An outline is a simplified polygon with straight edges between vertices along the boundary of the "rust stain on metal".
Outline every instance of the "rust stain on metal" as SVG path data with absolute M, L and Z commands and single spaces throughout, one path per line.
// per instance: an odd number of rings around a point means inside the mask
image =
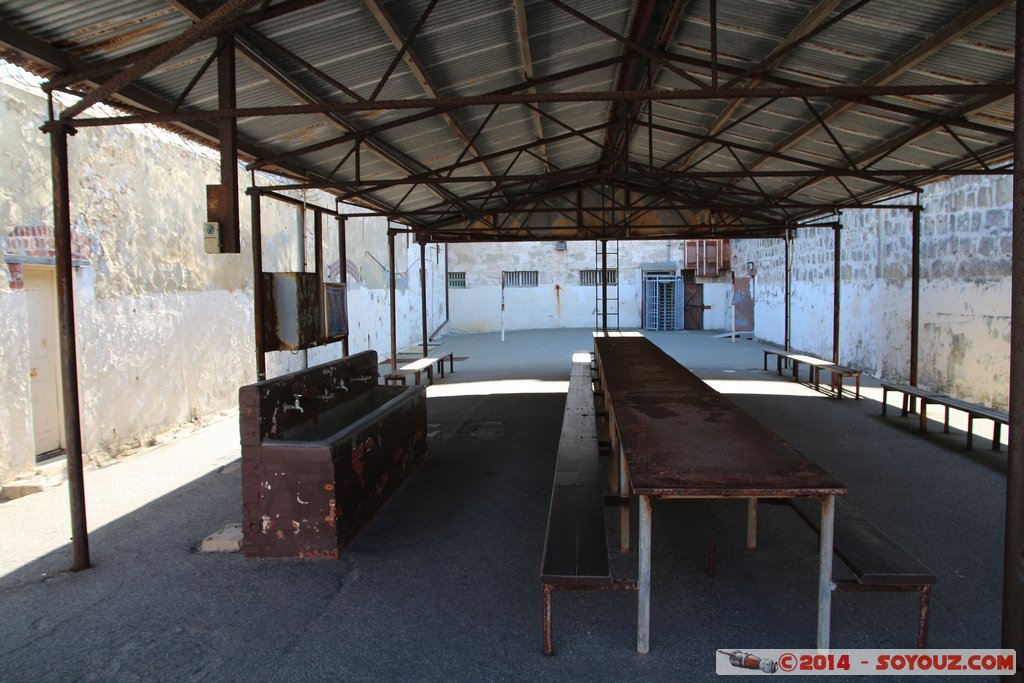
M 597 338 L 595 344 L 605 397 L 623 445 L 634 492 L 645 495 L 729 496 L 756 495 L 763 497 L 845 494 L 846 487 L 645 338 Z
M 333 499 L 329 499 L 329 510 L 328 514 L 325 518 L 325 520 L 332 529 L 336 529 L 336 501 Z
M 337 557 L 342 547 L 357 534 L 426 454 L 426 401 L 424 387 L 385 387 L 377 385 L 377 354 L 366 352 L 239 389 L 242 441 L 243 540 L 245 554 L 250 557 Z M 294 409 L 296 395 L 300 396 L 301 412 Z

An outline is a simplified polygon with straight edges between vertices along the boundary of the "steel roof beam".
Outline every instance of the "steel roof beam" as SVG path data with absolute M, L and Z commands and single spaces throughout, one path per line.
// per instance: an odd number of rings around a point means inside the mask
M 822 25 L 842 0 L 821 0 L 816 7 L 806 14 L 803 20 L 763 59 L 746 73 L 735 75 L 727 85 L 733 85 L 742 80 L 751 78 L 749 85 L 758 85 L 762 80 L 758 75 L 770 70 L 796 46 L 807 40 L 811 36 L 817 33 L 817 28 Z M 732 120 L 735 113 L 747 101 L 738 99 L 727 103 L 714 122 L 707 128 L 708 136 L 715 136 Z M 696 157 L 705 145 L 697 145 L 678 165 L 681 169 L 686 167 L 692 159 Z M 715 69 L 722 68 L 715 62 Z
M 52 71 L 59 72 L 82 69 L 88 65 L 79 58 L 56 48 L 5 22 L 0 20 L 0 45 L 15 52 L 25 59 Z M 123 108 L 169 114 L 174 108 L 172 103 L 141 90 L 135 86 L 126 86 L 110 97 L 114 104 Z M 215 145 L 219 139 L 219 128 L 206 120 L 176 124 L 180 132 L 194 136 L 208 144 Z M 254 144 L 239 142 L 239 154 L 249 159 L 258 159 L 268 156 L 269 152 Z M 305 169 L 283 162 L 275 166 L 284 174 L 296 177 L 305 177 L 310 175 Z M 87 79 L 84 83 L 92 88 L 103 84 L 102 80 Z
M 528 22 L 525 7 L 525 0 L 513 0 L 516 18 L 517 35 L 523 67 L 524 79 L 527 84 L 534 80 L 533 62 L 529 38 Z M 544 138 L 543 128 L 539 112 L 531 110 L 531 119 L 535 134 L 538 141 Z M 545 170 L 550 170 L 546 145 L 540 144 L 540 152 L 544 165 Z M 527 92 L 536 93 L 536 87 L 532 85 L 527 88 Z
M 42 85 L 42 89 L 47 92 L 68 87 L 74 84 L 90 80 L 130 66 L 155 51 L 163 47 L 166 43 L 162 43 L 124 56 L 97 63 L 82 63 L 81 66 L 64 69 Z M 260 13 L 239 19 L 223 27 L 222 32 L 228 32 L 238 30 L 295 12 L 321 3 L 326 0 L 286 0 Z
M 265 39 L 256 29 L 248 29 L 237 36 L 237 48 L 239 53 L 254 68 L 272 83 L 289 93 L 307 106 L 316 106 L 322 103 L 316 96 L 286 73 L 263 54 L 259 47 L 259 42 Z M 418 167 L 426 169 L 424 165 L 379 140 L 367 138 L 366 143 L 382 158 L 400 170 L 411 173 Z M 193 0 L 165 0 L 193 21 L 199 22 L 203 20 L 203 9 Z M 333 126 L 345 132 L 352 132 L 358 129 L 336 112 L 324 112 Z M 445 199 L 458 201 L 456 196 L 436 189 L 432 192 Z M 373 202 L 381 203 L 378 199 Z
M 311 145 L 252 164 L 250 170 L 257 169 L 265 165 L 330 148 L 350 141 L 362 139 L 367 136 L 393 129 L 442 114 L 458 107 L 450 106 L 446 107 L 437 107 L 390 122 L 370 127 L 358 133 L 352 133 Z M 552 83 L 615 64 L 621 61 L 617 57 L 577 67 L 521 84 L 487 93 L 487 95 L 496 95 L 509 94 L 525 90 L 532 94 L 536 94 L 536 85 Z
M 364 0 L 366 6 L 388 38 L 399 51 L 397 56 L 403 60 L 414 76 L 427 96 L 435 99 L 440 96 L 437 89 L 411 47 L 412 41 L 426 19 L 437 0 L 431 0 L 412 33 L 408 37 L 403 37 L 393 19 L 387 11 L 380 0 Z M 481 157 L 474 145 L 475 136 L 471 137 L 449 111 L 439 114 L 449 128 L 462 143 L 474 159 Z M 370 99 L 375 99 L 384 85 L 385 76 Z M 484 162 L 478 163 L 487 174 L 492 173 Z
M 1012 95 L 1013 83 L 1000 83 L 909 86 L 865 86 L 859 85 L 735 88 L 712 88 L 685 90 L 598 91 L 550 92 L 460 96 L 355 102 L 329 102 L 284 106 L 253 107 L 230 110 L 210 110 L 179 112 L 172 115 L 144 115 L 68 120 L 67 125 L 78 128 L 147 123 L 170 123 L 186 121 L 354 112 L 439 108 L 444 109 L 503 104 L 635 101 L 695 101 L 711 99 L 782 98 L 833 98 L 847 100 L 865 97 L 888 96 L 959 96 L 993 94 L 1006 98 Z
M 933 33 L 916 47 L 864 82 L 864 86 L 885 86 L 932 56 L 941 49 L 964 35 L 1002 11 L 1012 4 L 1015 0 L 986 0 L 976 3 L 969 9 L 937 31 Z M 808 123 L 774 146 L 771 151 L 778 152 L 793 146 L 805 139 L 819 128 L 817 120 Z M 853 103 L 846 101 L 836 103 L 820 116 L 823 121 L 828 122 L 849 109 Z M 768 159 L 763 158 L 754 161 L 750 167 L 755 169 Z
M 197 43 L 220 33 L 236 19 L 256 5 L 263 3 L 263 10 L 267 5 L 261 0 L 227 0 L 226 2 L 192 25 L 175 38 L 163 44 L 105 82 L 97 88 L 84 95 L 80 101 L 62 111 L 59 118 L 68 121 L 95 104 L 114 94 L 121 88 L 149 72 L 154 68 Z
M 851 165 L 861 169 L 876 163 L 901 148 L 941 127 L 942 123 L 932 122 L 927 122 L 892 140 L 888 140 L 850 160 Z M 966 115 L 973 111 L 983 108 L 1003 98 L 999 97 L 982 97 L 959 107 L 955 111 L 957 115 Z M 955 175 L 946 169 L 922 170 L 918 172 L 918 182 L 937 176 Z M 815 178 L 786 191 L 783 196 L 790 196 L 796 192 L 806 189 L 821 182 L 825 178 Z M 977 159 L 977 153 L 972 152 L 963 161 Z M 998 170 L 1006 173 L 1007 169 L 992 169 L 986 167 L 984 171 L 979 172 Z M 1008 140 L 1006 144 L 1010 145 L 1012 141 Z M 961 171 L 960 175 L 966 174 Z

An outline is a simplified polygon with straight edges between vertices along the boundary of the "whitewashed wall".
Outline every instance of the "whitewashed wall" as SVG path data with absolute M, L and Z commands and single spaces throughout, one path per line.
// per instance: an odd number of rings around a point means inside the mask
M 920 313 L 919 381 L 922 385 L 996 407 L 1006 408 L 1008 400 L 1012 180 L 1008 177 L 955 179 L 927 186 L 923 195 Z M 878 377 L 906 381 L 909 375 L 910 319 L 911 217 L 907 210 L 858 210 L 843 212 L 841 247 L 841 361 Z M 832 357 L 833 237 L 830 229 L 801 230 L 792 242 L 792 348 L 823 357 Z M 783 241 L 775 240 L 733 241 L 733 262 L 738 267 L 752 260 L 757 266 L 755 305 L 755 334 L 760 338 L 780 344 L 784 341 Z
M 83 448 L 89 458 L 102 459 L 149 441 L 158 434 L 202 416 L 237 406 L 237 387 L 255 380 L 249 199 L 241 194 L 242 254 L 205 255 L 200 225 L 205 219 L 205 184 L 219 182 L 218 160 L 210 150 L 150 127 L 86 128 L 70 139 L 71 210 L 74 230 L 92 240 L 92 263 L 74 270 Z M 48 141 L 38 128 L 46 113 L 46 101 L 40 91 L 11 80 L 11 69 L 0 81 L 0 247 L 16 226 L 53 226 Z M 33 470 L 34 461 L 29 374 L 26 296 L 12 281 L 11 267 L 0 258 L 0 319 L 4 328 L 0 364 L 0 485 Z M 348 227 L 350 352 L 373 348 L 385 359 L 390 349 L 387 273 L 377 262 L 387 264 L 387 222 L 383 219 L 352 219 Z M 264 270 L 299 270 L 300 214 L 293 206 L 263 199 Z M 412 277 L 399 277 L 398 338 L 401 347 L 420 340 L 419 246 L 398 238 L 398 270 L 415 269 Z M 340 343 L 302 353 L 269 353 L 268 374 L 273 375 L 340 356 Z M 443 252 L 432 246 L 428 251 L 431 332 L 445 319 L 443 291 Z M 326 222 L 325 264 L 336 264 L 338 257 L 333 219 Z M 333 198 L 311 193 L 306 201 L 334 209 Z M 307 212 L 305 240 L 312 265 L 312 216 Z M 276 179 L 260 175 L 259 184 L 272 184 Z
M 555 242 L 526 242 L 491 244 L 452 245 L 450 271 L 466 272 L 466 289 L 450 289 L 451 322 L 454 332 L 489 332 L 501 329 L 501 275 L 503 271 L 538 271 L 538 287 L 505 288 L 504 326 L 506 330 L 585 327 L 594 327 L 597 304 L 596 293 L 601 288 L 580 285 L 580 271 L 600 268 L 595 257 L 595 243 L 590 241 L 569 241 L 565 250 L 556 249 Z M 682 243 L 677 241 L 624 241 L 618 243 L 618 268 L 619 326 L 624 329 L 641 328 L 643 263 L 671 263 L 676 274 L 683 265 Z M 726 329 L 730 326 L 732 287 L 724 275 L 717 281 L 706 281 L 704 287 L 705 304 L 712 307 L 705 312 L 704 329 Z M 615 268 L 616 258 L 610 257 L 609 268 Z M 609 325 L 615 325 L 614 318 L 609 318 Z

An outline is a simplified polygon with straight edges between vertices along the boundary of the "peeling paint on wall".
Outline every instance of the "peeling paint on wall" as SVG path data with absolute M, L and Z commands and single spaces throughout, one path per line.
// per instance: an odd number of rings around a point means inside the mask
M 927 186 L 923 195 L 921 256 L 919 384 L 998 408 L 1008 407 L 1010 284 L 1010 208 L 1012 204 L 1012 178 L 1006 177 L 953 179 Z M 882 378 L 905 382 L 909 378 L 910 328 L 911 217 L 907 210 L 856 210 L 843 212 L 840 349 L 842 362 Z M 828 359 L 832 351 L 832 238 L 830 229 L 806 229 L 792 241 L 792 348 Z M 784 244 L 782 239 L 733 241 L 733 263 L 755 262 L 757 269 L 755 330 L 757 337 L 780 344 L 784 342 Z
M 102 460 L 153 440 L 154 436 L 209 414 L 237 406 L 237 388 L 255 377 L 250 211 L 241 210 L 242 254 L 205 255 L 201 227 L 206 215 L 206 184 L 219 182 L 219 164 L 215 152 L 154 127 L 82 129 L 69 143 L 73 230 L 89 248 L 90 264 L 76 268 L 74 278 L 80 374 L 83 448 L 88 459 Z M 37 128 L 46 115 L 46 100 L 41 91 L 0 79 L 0 171 L 0 248 L 8 247 L 8 236 L 36 238 L 16 232 L 26 226 L 52 226 L 49 142 Z M 18 266 L 0 258 L 0 319 L 6 324 L 0 358 L 0 485 L 35 467 L 31 416 L 26 297 L 16 286 Z M 348 225 L 350 352 L 372 349 L 386 355 L 390 348 L 387 284 L 387 240 L 385 219 L 351 219 Z M 313 270 L 313 215 L 277 201 L 263 200 L 265 271 L 302 271 L 302 245 L 306 246 L 308 269 Z M 420 338 L 418 269 L 398 293 L 398 342 L 401 349 Z M 268 353 L 268 373 L 272 376 L 341 356 L 341 345 L 336 343 L 301 354 Z M 429 326 L 432 331 L 444 320 L 443 259 L 429 262 Z M 336 224 L 331 217 L 324 224 L 324 264 L 338 263 Z M 419 246 L 399 238 L 398 269 L 407 270 L 419 256 Z M 333 197 L 310 192 L 308 203 L 335 209 Z M 275 177 L 257 174 L 260 185 L 274 184 Z M 240 192 L 241 207 L 248 207 L 249 198 Z

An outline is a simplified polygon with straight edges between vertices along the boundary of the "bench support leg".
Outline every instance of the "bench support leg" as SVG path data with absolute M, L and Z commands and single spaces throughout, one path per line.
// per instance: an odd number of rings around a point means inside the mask
M 969 451 L 973 448 L 973 426 L 974 416 L 969 414 L 968 419 L 966 441 L 966 446 Z
M 649 653 L 650 641 L 650 584 L 651 562 L 651 501 L 649 496 L 639 496 L 639 518 L 638 543 L 639 547 L 638 578 L 638 591 L 637 652 L 641 654 Z
M 758 498 L 748 498 L 747 522 L 748 521 L 746 546 L 748 551 L 756 551 L 757 545 L 757 528 Z
M 550 657 L 553 653 L 552 616 L 552 587 L 548 584 L 543 584 L 543 654 Z
M 932 585 L 923 585 L 920 590 L 921 595 L 920 604 L 918 635 L 917 647 L 921 649 L 927 648 L 928 628 L 930 601 Z
M 819 570 L 818 605 L 817 646 L 819 650 L 828 650 L 830 641 L 830 632 L 832 585 L 833 542 L 834 532 L 834 513 L 835 503 L 834 496 L 830 495 L 822 497 L 821 523 L 820 528 Z
M 992 451 L 1001 451 L 1001 423 L 995 419 L 993 422 L 993 430 Z

